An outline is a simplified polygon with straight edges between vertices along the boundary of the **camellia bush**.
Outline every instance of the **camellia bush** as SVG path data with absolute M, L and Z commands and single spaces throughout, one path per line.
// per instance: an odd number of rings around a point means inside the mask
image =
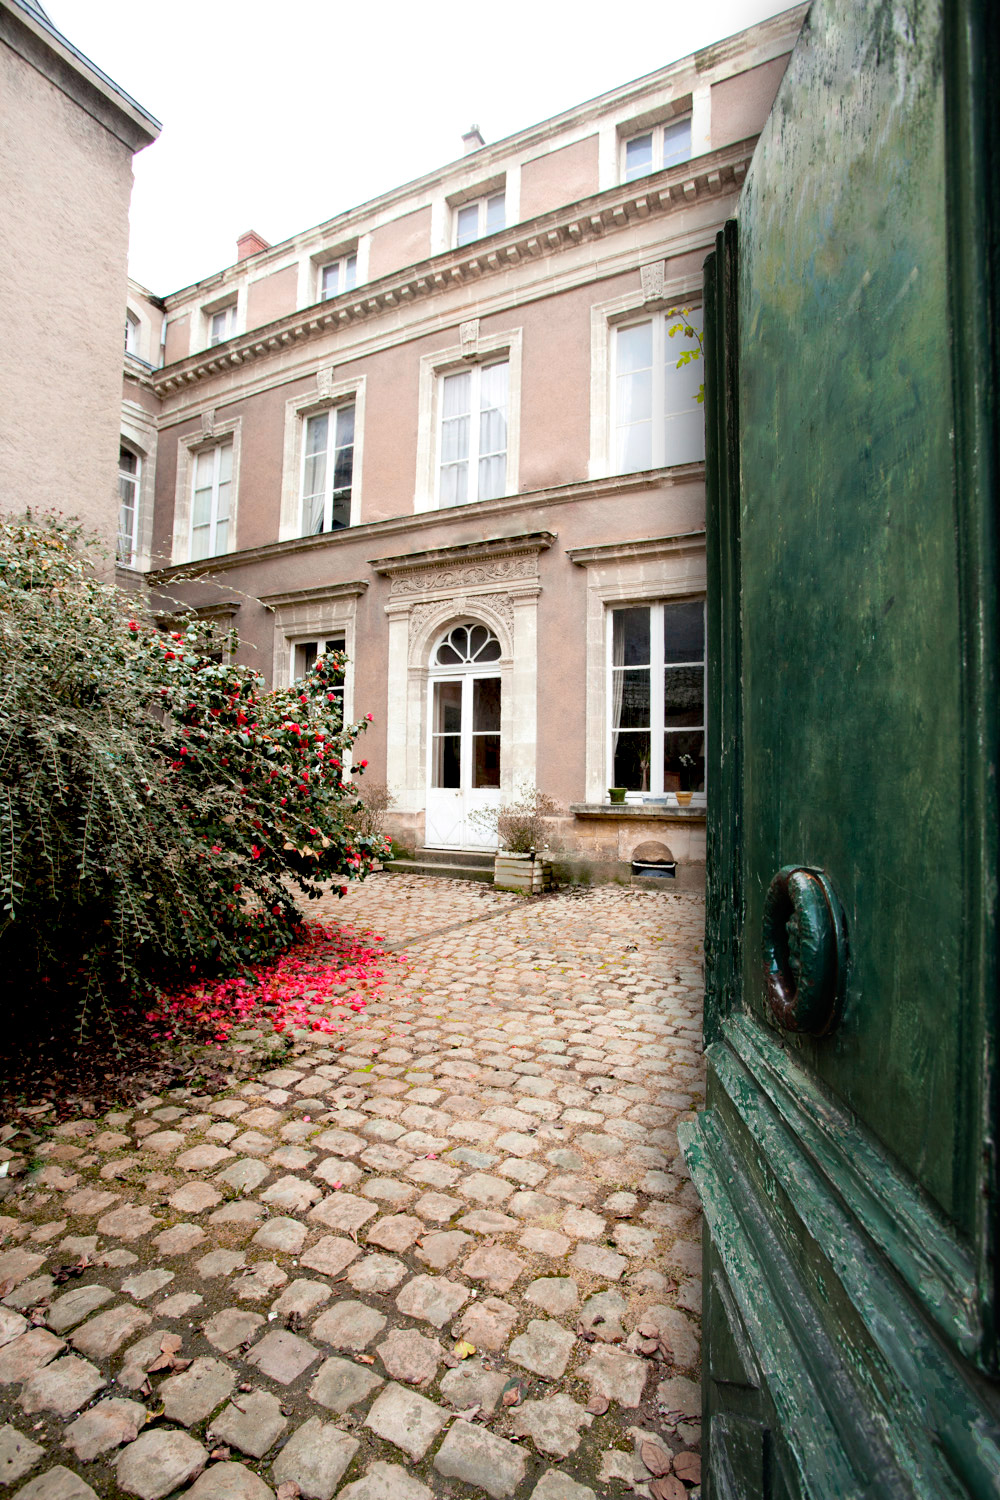
M 319 659 L 303 683 L 269 692 L 257 671 L 224 662 L 236 641 L 214 637 L 200 620 L 167 634 L 138 616 L 133 598 L 95 576 L 81 533 L 59 520 L 28 517 L 0 520 L 0 962 L 23 998 L 69 999 L 81 1008 L 202 974 L 239 972 L 285 950 L 302 931 L 296 890 L 311 898 L 330 882 L 365 875 L 386 850 L 384 837 L 369 832 L 354 780 L 367 762 L 347 768 L 347 756 L 366 724 L 343 725 L 336 686 L 345 658 L 334 653 Z

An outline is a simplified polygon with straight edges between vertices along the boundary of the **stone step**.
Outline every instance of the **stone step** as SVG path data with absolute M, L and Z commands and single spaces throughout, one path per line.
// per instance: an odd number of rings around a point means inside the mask
M 453 849 L 449 848 L 419 847 L 416 851 L 415 856 L 417 860 L 428 863 L 456 865 L 466 865 L 493 869 L 494 851 Z
M 479 865 L 437 862 L 433 860 L 415 859 L 392 859 L 384 862 L 384 870 L 389 873 L 410 874 L 492 883 L 494 874 L 493 863 Z

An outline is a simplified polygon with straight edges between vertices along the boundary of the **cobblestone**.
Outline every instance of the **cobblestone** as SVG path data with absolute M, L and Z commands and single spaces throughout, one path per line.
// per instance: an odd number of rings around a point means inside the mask
M 443 880 L 382 877 L 318 905 L 323 918 L 385 935 L 384 982 L 359 1014 L 331 1000 L 340 1035 L 296 1031 L 286 1062 L 203 1093 L 180 1087 L 126 1109 L 36 1129 L 41 1170 L 12 1181 L 0 1220 L 0 1480 L 31 1500 L 88 1500 L 117 1492 L 147 1500 L 267 1500 L 287 1480 L 308 1500 L 594 1500 L 647 1486 L 632 1448 L 641 1431 L 672 1451 L 699 1443 L 700 1248 L 697 1204 L 676 1144 L 676 1126 L 700 1103 L 700 904 L 696 898 L 605 888 L 533 900 Z M 146 1428 L 146 1415 L 161 1410 L 168 1426 Z

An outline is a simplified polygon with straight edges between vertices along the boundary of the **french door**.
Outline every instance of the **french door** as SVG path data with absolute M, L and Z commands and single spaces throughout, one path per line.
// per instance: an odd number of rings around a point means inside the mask
M 495 814 L 500 802 L 500 758 L 501 680 L 499 676 L 465 672 L 429 679 L 429 783 L 427 797 L 425 842 L 436 847 L 493 849 L 497 844 Z

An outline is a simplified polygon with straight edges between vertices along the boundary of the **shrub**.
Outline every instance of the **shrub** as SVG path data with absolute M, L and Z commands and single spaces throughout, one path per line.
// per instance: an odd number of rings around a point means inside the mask
M 387 783 L 372 780 L 367 777 L 358 789 L 360 808 L 353 821 L 353 825 L 360 833 L 372 837 L 381 838 L 383 834 L 385 815 L 395 804 L 395 798 Z
M 91 999 L 209 969 L 230 972 L 288 947 L 301 921 L 292 886 L 311 897 L 328 880 L 365 874 L 385 843 L 355 827 L 359 801 L 342 759 L 365 725 L 342 726 L 333 682 L 343 658 L 321 657 L 305 681 L 286 691 L 267 692 L 258 672 L 212 659 L 235 640 L 219 641 L 200 621 L 167 635 L 136 618 L 134 600 L 93 575 L 80 532 L 57 519 L 38 522 L 30 516 L 0 521 L 0 959 L 31 994 L 71 994 L 84 1010 Z
M 547 847 L 550 820 L 561 812 L 561 807 L 553 798 L 531 786 L 522 785 L 510 801 L 502 803 L 495 809 L 478 809 L 469 814 L 470 822 L 491 834 L 495 831 L 500 849 L 514 853 L 526 853 Z

